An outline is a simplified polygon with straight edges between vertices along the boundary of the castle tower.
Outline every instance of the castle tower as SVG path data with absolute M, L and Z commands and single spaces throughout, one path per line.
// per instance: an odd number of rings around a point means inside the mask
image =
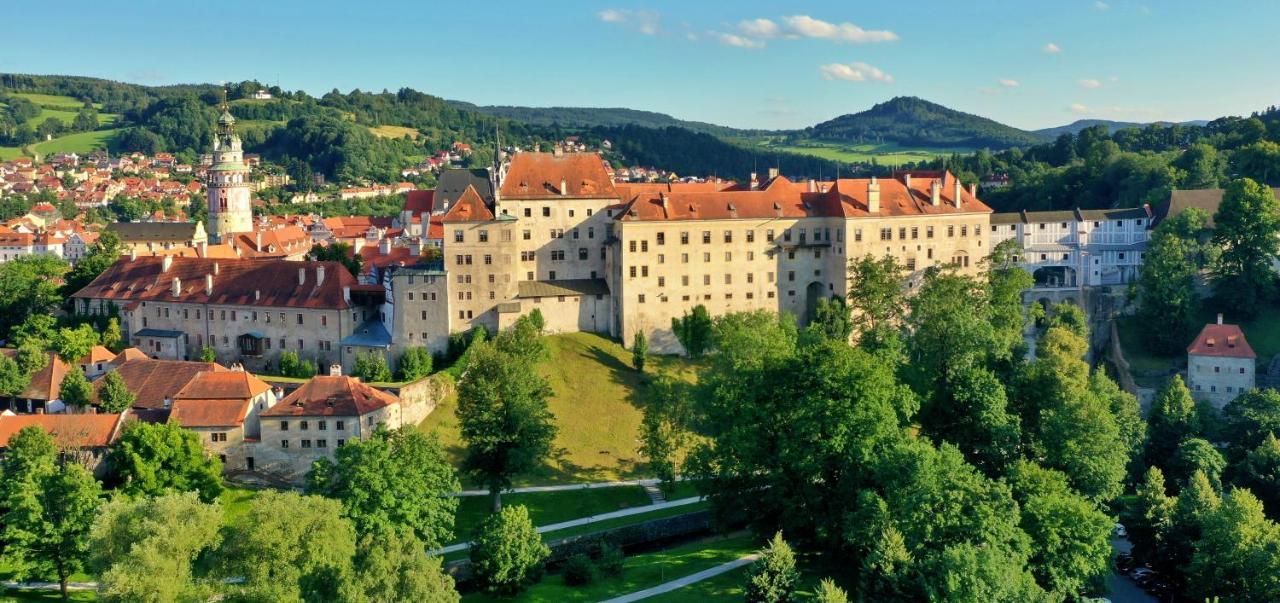
M 213 165 L 209 170 L 207 184 L 209 224 L 208 234 L 212 242 L 222 243 L 229 233 L 253 231 L 252 214 L 249 184 L 249 170 L 244 161 L 241 140 L 235 131 L 235 118 L 230 114 L 224 97 L 221 116 L 218 121 L 212 149 Z

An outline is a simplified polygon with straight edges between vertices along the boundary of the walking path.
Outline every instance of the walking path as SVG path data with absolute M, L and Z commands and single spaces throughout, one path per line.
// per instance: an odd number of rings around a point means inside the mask
M 504 494 L 567 491 L 586 489 L 607 488 L 626 486 L 648 486 L 660 484 L 661 480 L 654 478 L 649 479 L 627 480 L 544 486 L 520 487 L 502 491 Z M 477 489 L 475 490 L 464 490 L 453 495 L 455 496 L 487 496 L 491 493 L 486 489 Z M 684 477 L 678 477 L 675 481 L 684 481 Z
M 56 582 L 20 582 L 6 581 L 0 583 L 0 589 L 48 590 L 60 591 L 60 584 Z M 98 586 L 98 582 L 68 582 L 68 591 L 87 590 L 95 590 Z M 1 591 L 0 595 L 4 595 Z
M 755 562 L 760 556 L 757 552 L 706 570 L 653 587 L 604 601 L 603 603 L 629 603 L 667 593 L 692 584 L 717 576 Z
M 689 505 L 703 499 L 697 496 L 662 503 L 630 508 L 598 515 L 585 517 L 535 528 L 538 533 L 544 533 L 591 524 L 623 517 L 653 512 L 665 509 Z M 429 552 L 434 555 L 442 555 L 468 549 L 471 542 L 462 542 L 431 551 Z

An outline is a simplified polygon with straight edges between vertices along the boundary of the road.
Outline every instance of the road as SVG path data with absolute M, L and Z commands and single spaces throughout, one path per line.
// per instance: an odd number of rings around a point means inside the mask
M 1136 585 L 1132 580 L 1116 571 L 1112 562 L 1111 566 L 1112 570 L 1107 577 L 1106 582 L 1109 593 L 1107 597 L 1114 603 L 1159 603 L 1157 599 L 1148 594 Z M 1131 545 L 1127 539 L 1119 537 L 1112 537 L 1111 542 L 1114 554 L 1130 552 Z

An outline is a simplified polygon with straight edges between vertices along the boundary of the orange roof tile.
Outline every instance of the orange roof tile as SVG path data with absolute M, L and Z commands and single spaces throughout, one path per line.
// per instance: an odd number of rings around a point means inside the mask
M 479 222 L 493 220 L 495 216 L 486 205 L 474 187 L 470 185 L 441 219 L 442 222 Z
M 1230 324 L 1216 324 L 1212 323 L 1205 326 L 1187 350 L 1188 354 L 1205 356 L 1247 358 L 1251 359 L 1256 358 L 1256 354 L 1247 341 L 1242 331 L 1238 325 Z
M 612 180 L 605 170 L 598 154 L 592 153 L 527 153 L 518 153 L 513 157 L 501 187 L 501 197 L 527 199 L 565 196 L 579 198 L 617 198 Z
M 118 439 L 124 415 L 108 414 L 53 414 L 15 415 L 7 412 L 0 415 L 0 448 L 7 447 L 10 438 L 24 428 L 30 426 L 37 426 L 54 437 L 57 444 L 70 448 L 105 448 Z
M 127 361 L 115 367 L 115 372 L 123 379 L 127 387 L 136 397 L 134 406 L 138 408 L 164 408 L 166 399 L 172 400 L 188 383 L 200 373 L 211 371 L 229 371 L 225 367 L 212 363 L 166 360 L 157 360 L 147 358 Z M 105 375 L 94 380 L 95 400 L 104 383 Z
M 248 399 L 210 399 L 187 398 L 174 400 L 169 417 L 177 421 L 180 425 L 187 428 L 214 427 L 233 427 L 242 425 L 247 414 L 250 404 Z
M 374 388 L 353 377 L 345 376 L 316 376 L 287 396 L 273 407 L 260 414 L 264 417 L 315 416 L 361 416 L 379 409 L 398 403 L 399 398 L 392 394 Z
M 248 400 L 270 390 L 271 386 L 250 373 L 238 371 L 214 371 L 198 373 L 180 390 L 174 395 L 174 399 L 223 399 Z

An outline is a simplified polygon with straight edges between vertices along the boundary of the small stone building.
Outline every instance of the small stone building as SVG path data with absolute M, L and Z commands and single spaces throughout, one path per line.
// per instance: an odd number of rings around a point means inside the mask
M 260 413 L 261 439 L 251 450 L 256 469 L 288 481 L 302 482 L 314 461 L 323 458 L 333 458 L 334 451 L 348 441 L 368 439 L 381 424 L 392 430 L 402 425 L 401 404 L 397 396 L 370 386 L 353 377 L 338 374 L 313 378 L 272 407 Z
M 199 372 L 173 398 L 170 417 L 184 427 L 197 433 L 206 449 L 221 459 L 225 471 L 256 470 L 256 461 L 252 449 L 261 437 L 259 414 L 275 405 L 276 399 L 270 385 L 241 369 L 223 372 Z
M 0 460 L 4 457 L 10 438 L 26 427 L 35 426 L 50 434 L 61 452 L 101 477 L 104 469 L 102 462 L 111 444 L 119 439 L 125 420 L 125 414 L 32 414 L 20 415 L 5 411 L 0 413 Z
M 1188 361 L 1187 384 L 1196 400 L 1207 400 L 1220 409 L 1239 395 L 1255 387 L 1256 356 L 1238 325 L 1223 323 L 1223 316 L 1219 314 L 1216 323 L 1206 325 L 1188 348 Z

